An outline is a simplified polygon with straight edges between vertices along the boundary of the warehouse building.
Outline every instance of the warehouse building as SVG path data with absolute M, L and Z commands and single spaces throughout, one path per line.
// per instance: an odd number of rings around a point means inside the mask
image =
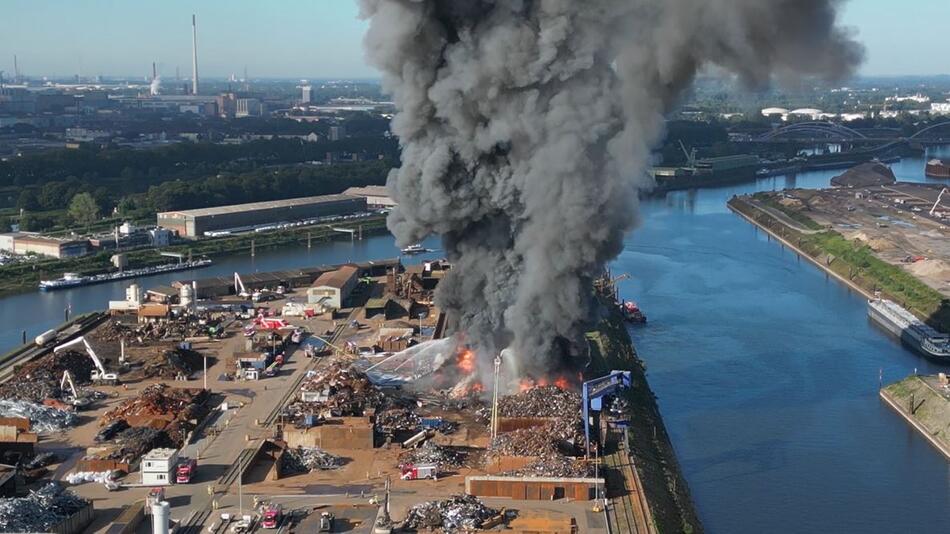
M 321 275 L 308 290 L 308 304 L 318 304 L 330 309 L 340 309 L 358 282 L 359 267 L 353 265 L 344 265 L 335 271 L 327 272 Z
M 85 255 L 89 252 L 89 240 L 63 239 L 54 238 L 32 233 L 7 233 L 0 235 L 0 250 L 20 255 L 36 254 L 60 259 L 77 257 Z
M 361 197 L 365 198 L 370 208 L 391 208 L 396 206 L 397 204 L 390 196 L 388 189 L 384 186 L 378 186 L 372 185 L 363 187 L 352 187 L 347 189 L 344 193 L 346 195 Z
M 207 232 L 237 229 L 337 215 L 344 215 L 366 211 L 366 198 L 346 195 L 327 195 L 281 200 L 158 213 L 157 218 L 158 226 L 175 231 L 182 237 L 194 238 L 202 236 Z

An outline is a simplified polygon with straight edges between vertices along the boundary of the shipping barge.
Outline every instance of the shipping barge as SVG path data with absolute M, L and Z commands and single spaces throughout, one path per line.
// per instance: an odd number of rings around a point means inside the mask
M 41 280 L 38 287 L 42 291 L 49 291 L 63 289 L 140 277 L 206 267 L 212 264 L 212 259 L 200 259 L 191 261 L 169 264 L 95 275 L 81 276 L 75 273 L 64 273 L 64 277 L 53 280 Z
M 890 300 L 878 298 L 868 300 L 868 314 L 871 319 L 887 331 L 899 338 L 906 344 L 929 358 L 945 363 L 950 363 L 950 336 L 939 332 L 924 323 L 907 310 Z
M 925 168 L 925 177 L 943 179 L 950 178 L 950 160 L 933 159 L 928 161 Z

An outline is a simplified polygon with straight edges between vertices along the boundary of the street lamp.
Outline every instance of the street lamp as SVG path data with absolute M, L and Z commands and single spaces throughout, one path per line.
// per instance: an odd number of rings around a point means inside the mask
M 418 313 L 419 323 L 419 332 L 422 336 L 423 320 L 427 314 L 427 312 L 423 311 Z

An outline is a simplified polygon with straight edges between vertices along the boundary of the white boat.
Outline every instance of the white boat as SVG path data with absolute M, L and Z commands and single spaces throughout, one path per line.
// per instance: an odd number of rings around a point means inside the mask
M 420 244 L 413 244 L 406 247 L 401 250 L 402 254 L 411 255 L 424 253 L 430 251 L 424 247 Z
M 950 362 L 950 336 L 937 331 L 919 319 L 906 309 L 890 300 L 877 298 L 868 301 L 868 314 L 871 319 L 887 331 L 900 339 L 906 344 L 924 355 L 937 360 Z

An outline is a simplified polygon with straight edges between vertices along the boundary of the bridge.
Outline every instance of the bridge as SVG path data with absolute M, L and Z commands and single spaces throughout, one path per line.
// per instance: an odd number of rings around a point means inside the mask
M 863 143 L 880 142 L 884 144 L 874 150 L 886 148 L 902 143 L 914 141 L 921 142 L 925 141 L 950 142 L 950 120 L 926 127 L 909 136 L 905 136 L 899 131 L 891 129 L 880 129 L 876 130 L 877 135 L 869 135 L 860 131 L 835 123 L 824 121 L 810 121 L 790 124 L 770 131 L 751 139 L 752 142 L 767 143 L 795 141 L 816 142 L 834 141 L 841 142 L 856 142 Z M 945 129 L 949 136 L 933 138 L 930 134 Z M 884 136 L 880 135 L 884 130 L 893 131 L 894 136 Z

